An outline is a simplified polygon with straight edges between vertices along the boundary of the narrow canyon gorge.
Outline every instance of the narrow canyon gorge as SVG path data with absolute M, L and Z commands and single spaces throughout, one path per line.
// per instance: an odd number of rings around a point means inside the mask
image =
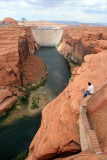
M 82 151 L 81 146 L 79 126 L 79 114 L 81 103 L 83 99 L 84 92 L 88 87 L 88 82 L 91 82 L 94 86 L 96 93 L 100 85 L 101 87 L 107 79 L 107 71 L 106 73 L 107 65 L 107 27 L 98 27 L 82 25 L 80 27 L 74 26 L 69 26 L 59 25 L 63 31 L 63 33 L 59 43 L 56 49 L 62 54 L 65 59 L 67 59 L 71 68 L 71 77 L 67 86 L 61 93 L 43 108 L 42 113 L 41 125 L 33 139 L 29 147 L 29 152 L 28 156 L 26 160 L 73 160 L 71 159 L 80 160 L 107 160 L 107 138 L 106 134 L 107 129 L 106 125 L 107 121 L 107 107 L 106 90 L 102 91 L 101 96 L 95 96 L 96 98 L 90 102 L 89 107 L 95 128 L 95 132 L 97 136 L 102 153 L 98 154 L 89 149 Z M 36 29 L 37 28 L 44 25 L 52 26 L 52 24 L 48 24 L 48 22 L 45 24 L 30 22 L 26 23 L 26 26 L 19 25 L 14 19 L 10 18 L 6 18 L 0 22 L 0 112 L 1 116 L 6 113 L 6 111 L 12 107 L 14 102 L 20 97 L 23 98 L 26 88 L 31 88 L 36 89 L 37 85 L 46 80 L 46 75 L 50 73 L 48 73 L 49 68 L 48 65 L 46 70 L 46 64 L 41 58 L 37 57 L 35 52 L 39 51 L 39 46 L 38 42 L 34 38 L 32 32 L 32 28 Z M 54 24 L 54 27 L 58 26 Z M 99 99 L 102 99 L 101 103 Z M 98 109 L 94 109 L 95 106 Z
M 16 100 L 17 96 L 21 96 L 21 94 L 18 90 L 16 86 L 26 86 L 29 84 L 27 83 L 32 83 L 33 86 L 40 82 L 41 81 L 41 77 L 45 78 L 45 76 L 47 73 L 45 70 L 45 64 L 42 59 L 39 58 L 34 55 L 36 43 L 33 38 L 30 27 L 25 27 L 17 26 L 19 25 L 13 23 L 13 25 L 5 25 L 0 27 L 0 47 L 1 51 L 0 58 L 0 89 L 1 87 L 0 94 L 0 113 L 4 112 L 5 111 L 11 107 L 13 102 Z M 6 17 L 6 24 L 9 20 L 8 17 L 7 19 Z M 10 22 L 14 22 L 10 18 Z M 24 89 L 23 87 L 22 90 Z M 15 97 L 14 94 L 16 95 Z

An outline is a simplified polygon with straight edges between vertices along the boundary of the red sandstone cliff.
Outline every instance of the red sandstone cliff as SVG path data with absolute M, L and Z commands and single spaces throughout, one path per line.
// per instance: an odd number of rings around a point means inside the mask
M 75 57 L 76 57 L 82 60 L 84 56 L 90 54 L 94 53 L 94 54 L 99 52 L 105 49 L 107 49 L 107 28 L 94 27 L 90 27 L 87 26 L 83 27 L 73 27 L 65 28 L 64 31 L 61 45 L 58 48 L 58 50 L 62 51 L 63 54 L 66 55 L 69 53 Z
M 83 88 L 87 89 L 87 84 L 89 81 L 93 84 L 95 88 L 105 81 L 107 78 L 107 74 L 106 70 L 107 66 L 106 60 L 107 62 L 107 51 L 104 51 L 97 54 L 94 54 L 85 56 L 84 61 L 85 61 L 82 65 L 77 71 L 74 78 L 73 82 L 70 82 L 67 88 L 53 101 L 45 107 L 42 113 L 42 119 L 41 126 L 33 140 L 30 146 L 30 152 L 28 157 L 27 160 L 45 160 L 52 159 L 56 156 L 57 157 L 64 154 L 68 153 L 68 152 L 72 154 L 80 150 L 79 134 L 78 125 L 79 107 L 81 102 L 83 98 Z
M 83 97 L 83 93 L 82 90 L 83 88 L 87 89 L 87 82 L 91 81 L 94 86 L 96 87 L 100 84 L 107 79 L 107 75 L 106 71 L 107 65 L 106 60 L 107 62 L 107 51 L 104 51 L 96 55 L 90 55 L 85 57 L 85 63 L 79 68 L 75 68 L 73 72 L 74 81 L 69 84 L 68 86 L 54 101 L 47 105 L 42 114 L 42 119 L 41 126 L 37 134 L 34 138 L 31 144 L 29 157 L 27 158 L 28 160 L 47 159 L 57 156 L 70 153 L 70 154 L 75 153 L 80 150 L 79 134 L 78 127 L 78 122 L 79 106 Z M 4 28 L 0 28 L 0 37 L 2 38 L 0 42 L 0 73 L 1 71 L 0 78 L 0 111 L 3 111 L 11 106 L 16 97 L 12 96 L 11 87 L 14 85 L 20 85 L 21 83 L 20 75 L 23 68 L 23 70 L 26 76 L 24 77 L 30 77 L 24 81 L 32 81 L 37 82 L 42 77 L 38 77 L 44 66 L 41 60 L 35 57 L 35 60 L 32 56 L 28 56 L 34 51 L 34 44 L 32 36 L 29 28 L 25 27 L 19 27 L 17 26 L 13 27 L 7 26 Z M 84 52 L 86 49 L 87 54 L 92 53 L 96 53 L 105 49 L 107 49 L 106 43 L 107 42 L 103 40 L 106 39 L 106 35 L 103 31 L 99 34 L 98 32 L 92 34 L 92 31 L 84 31 L 83 39 L 78 39 L 78 37 L 75 38 L 75 33 L 74 35 L 74 39 L 68 37 L 65 41 L 65 43 L 68 38 L 67 44 L 69 42 L 71 46 L 76 46 L 73 52 L 75 57 L 77 53 L 77 57 L 82 59 L 86 53 Z M 84 152 L 81 156 L 81 160 L 89 159 L 89 156 L 93 159 L 90 155 L 90 153 L 84 158 Z M 31 65 L 37 69 L 37 73 L 35 70 L 32 71 Z M 63 48 L 64 53 L 67 53 L 67 47 Z M 94 156 L 94 159 L 99 159 L 99 156 Z M 79 155 L 74 159 L 80 160 Z M 102 144 L 106 149 L 106 143 Z M 43 72 L 42 75 L 43 77 L 45 72 Z M 97 123 L 96 118 L 94 123 Z M 79 56 L 79 49 L 81 54 Z M 39 64 L 42 67 L 38 67 Z M 83 51 L 82 47 L 85 48 Z
M 12 106 L 12 104 L 15 100 L 17 98 L 13 96 L 14 93 L 20 94 L 14 86 L 21 86 L 22 81 L 24 84 L 31 83 L 36 83 L 41 81 L 41 77 L 44 77 L 46 73 L 45 68 L 45 66 L 42 60 L 39 58 L 33 55 L 33 54 L 35 51 L 35 42 L 32 35 L 31 30 L 29 27 L 21 27 L 17 25 L 7 25 L 0 27 L 0 95 L 1 99 L 0 106 L 0 113 L 3 112 Z M 3 94 L 4 96 L 1 95 Z M 30 66 L 29 64 L 30 62 Z
M 16 26 L 13 27 L 8 26 L 4 27 L 1 27 L 0 30 L 0 38 L 1 36 L 0 43 L 0 86 L 15 85 L 20 85 L 21 83 L 20 76 L 21 68 L 23 63 L 27 58 L 30 54 L 30 53 L 35 51 L 34 50 L 33 38 L 30 34 L 30 28 L 24 27 L 25 28 Z

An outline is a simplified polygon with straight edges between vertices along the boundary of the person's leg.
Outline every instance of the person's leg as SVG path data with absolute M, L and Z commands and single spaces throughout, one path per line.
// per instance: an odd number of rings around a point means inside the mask
M 87 96 L 88 92 L 87 90 L 84 94 L 84 98 Z
M 89 95 L 92 95 L 90 92 Z

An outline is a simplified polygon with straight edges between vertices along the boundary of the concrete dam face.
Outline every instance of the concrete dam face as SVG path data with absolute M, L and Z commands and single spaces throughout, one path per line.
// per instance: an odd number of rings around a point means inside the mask
M 61 29 L 32 29 L 34 28 L 31 29 L 32 31 L 33 36 L 36 41 L 40 46 L 41 47 L 54 47 L 58 45 L 62 36 L 63 30 Z

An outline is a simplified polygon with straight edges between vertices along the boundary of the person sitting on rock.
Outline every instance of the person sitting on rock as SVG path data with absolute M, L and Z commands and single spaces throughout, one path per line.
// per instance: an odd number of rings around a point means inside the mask
M 88 94 L 91 95 L 94 93 L 94 89 L 93 85 L 89 82 L 88 83 L 89 86 L 88 89 L 84 94 L 84 99 Z

